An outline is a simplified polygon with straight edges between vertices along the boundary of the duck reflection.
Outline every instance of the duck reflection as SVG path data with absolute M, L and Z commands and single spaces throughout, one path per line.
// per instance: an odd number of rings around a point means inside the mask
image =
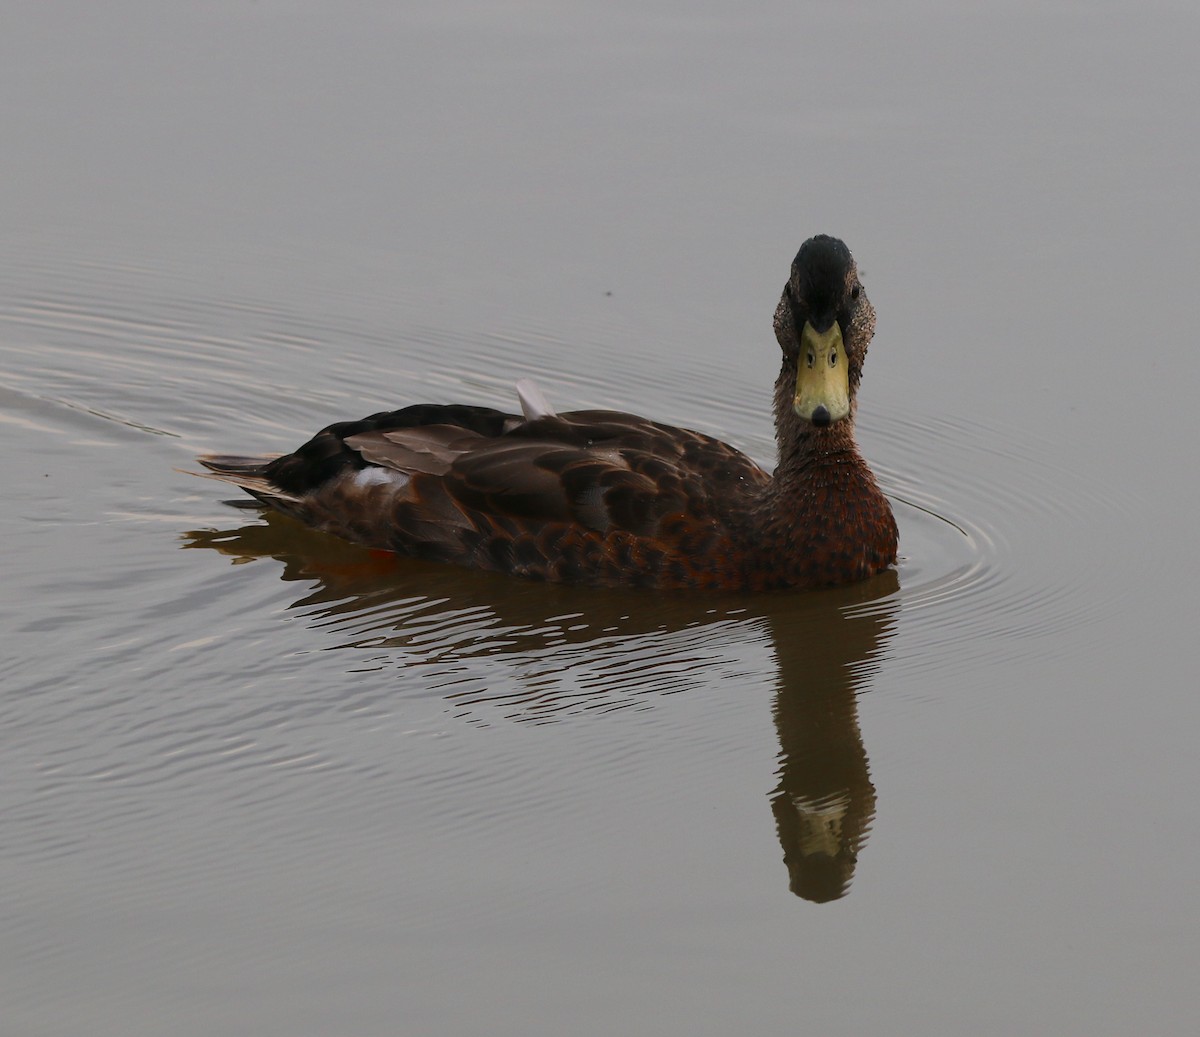
M 871 685 L 883 646 L 895 622 L 897 575 L 889 571 L 866 585 L 797 598 L 793 610 L 773 609 L 768 618 L 774 636 L 779 676 L 774 715 L 780 746 L 779 782 L 771 801 L 792 893 L 814 902 L 826 902 L 845 896 L 875 811 L 876 797 L 857 716 L 857 696 Z
M 747 624 L 760 642 L 765 632 L 778 662 L 774 719 L 780 745 L 778 783 L 770 798 L 792 893 L 812 902 L 828 902 L 846 895 L 875 812 L 876 797 L 857 717 L 857 695 L 870 688 L 895 621 L 898 581 L 893 571 L 847 589 L 780 595 L 706 595 L 654 594 L 542 584 L 372 553 L 269 512 L 250 525 L 226 531 L 196 530 L 184 535 L 184 547 L 213 549 L 239 563 L 269 556 L 283 562 L 282 580 L 308 583 L 308 592 L 292 606 L 327 624 L 352 628 L 357 639 L 346 644 L 399 649 L 426 663 L 439 653 L 507 658 L 520 662 L 518 688 L 464 687 L 460 678 L 445 694 L 461 716 L 498 704 L 507 719 L 541 722 L 584 709 L 646 708 L 648 696 L 721 680 L 719 655 L 747 639 Z M 572 667 L 591 670 L 591 680 L 564 679 Z M 437 638 L 427 636 L 431 621 L 440 624 Z

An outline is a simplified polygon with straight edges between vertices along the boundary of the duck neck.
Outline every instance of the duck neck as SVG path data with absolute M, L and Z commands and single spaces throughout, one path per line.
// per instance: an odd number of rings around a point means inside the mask
M 864 459 L 858 452 L 854 434 L 854 403 L 849 417 L 822 429 L 796 416 L 793 409 L 794 375 L 783 373 L 777 387 L 775 415 L 779 456 L 774 476 L 764 487 L 750 526 L 759 553 L 771 571 L 758 575 L 761 586 L 813 586 L 865 578 L 894 561 L 896 534 L 890 508 Z
M 874 481 L 858 451 L 854 430 L 854 421 L 858 403 L 851 399 L 851 415 L 829 426 L 820 429 L 797 416 L 793 407 L 795 373 L 784 366 L 775 386 L 774 409 L 778 457 L 773 486 L 774 493 L 786 496 L 795 495 L 801 487 L 810 490 L 833 479 L 836 483 L 861 472 L 874 487 Z
M 768 491 L 769 510 L 793 536 L 797 524 L 812 518 L 820 521 L 819 512 L 835 498 L 857 498 L 879 494 L 875 480 L 857 448 L 852 415 L 831 427 L 819 429 L 796 419 L 797 428 L 790 428 L 778 440 L 778 463 Z

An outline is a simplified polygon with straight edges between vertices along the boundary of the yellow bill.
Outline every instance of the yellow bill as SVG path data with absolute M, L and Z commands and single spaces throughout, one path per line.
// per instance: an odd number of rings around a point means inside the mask
M 793 406 L 797 415 L 817 426 L 826 426 L 848 416 L 850 412 L 848 366 L 839 325 L 835 320 L 825 332 L 818 332 L 806 321 L 801 332 L 796 390 Z

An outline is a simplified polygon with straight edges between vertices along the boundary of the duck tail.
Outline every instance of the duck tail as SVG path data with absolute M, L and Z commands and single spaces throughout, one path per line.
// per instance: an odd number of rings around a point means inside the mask
M 198 457 L 199 462 L 209 471 L 186 473 L 217 480 L 237 486 L 252 496 L 255 500 L 227 501 L 232 505 L 251 508 L 267 505 L 289 514 L 297 513 L 302 505 L 301 499 L 282 490 L 272 483 L 268 474 L 268 469 L 275 456 L 209 455 Z

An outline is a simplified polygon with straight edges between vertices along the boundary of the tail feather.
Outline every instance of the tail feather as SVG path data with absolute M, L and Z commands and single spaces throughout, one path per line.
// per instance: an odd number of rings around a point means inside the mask
M 207 455 L 198 458 L 201 464 L 210 471 L 189 473 L 235 485 L 251 495 L 256 500 L 240 502 L 240 507 L 267 505 L 290 514 L 295 514 L 301 504 L 301 499 L 275 486 L 265 474 L 274 456 Z
M 198 458 L 201 464 L 211 471 L 221 475 L 231 476 L 239 475 L 255 477 L 264 475 L 267 467 L 276 456 L 214 455 L 206 455 Z

